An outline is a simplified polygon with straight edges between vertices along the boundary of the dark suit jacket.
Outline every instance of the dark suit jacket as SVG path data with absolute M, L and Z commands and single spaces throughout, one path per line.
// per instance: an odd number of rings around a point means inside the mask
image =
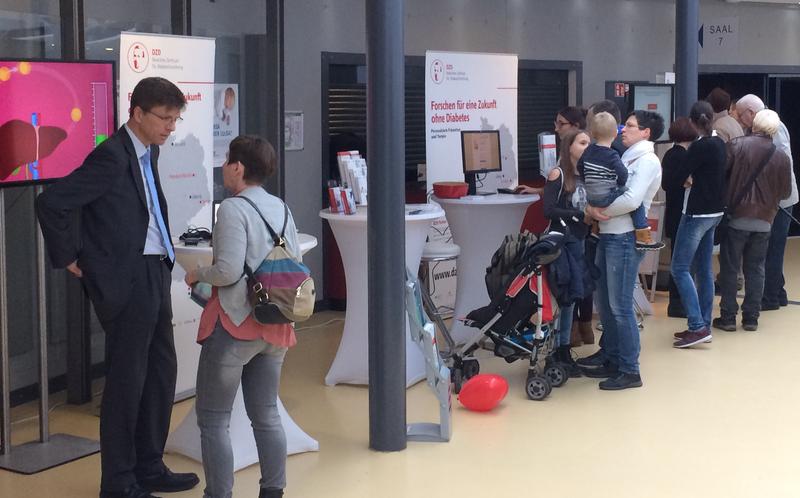
M 37 213 L 51 261 L 55 268 L 63 268 L 76 260 L 83 273 L 83 283 L 99 317 L 102 321 L 111 320 L 119 314 L 131 299 L 131 283 L 143 266 L 143 252 L 148 228 L 149 214 L 141 171 L 131 138 L 123 127 L 89 154 L 82 165 L 69 175 L 47 188 L 36 200 Z M 157 166 L 159 148 L 151 145 L 151 161 L 163 218 L 169 232 L 167 205 L 160 183 Z M 80 232 L 75 231 L 76 212 L 80 213 Z

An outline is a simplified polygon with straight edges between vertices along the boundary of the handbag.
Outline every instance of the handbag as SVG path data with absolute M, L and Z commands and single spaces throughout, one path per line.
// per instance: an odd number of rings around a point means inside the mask
M 729 222 L 732 217 L 732 213 L 753 185 L 757 177 L 763 170 L 774 154 L 776 150 L 774 143 L 771 149 L 762 162 L 753 172 L 741 191 L 737 193 L 736 197 L 732 198 L 732 202 L 725 209 L 722 217 L 714 232 L 714 245 L 723 244 L 727 237 Z
M 287 250 L 284 236 L 289 213 L 288 206 L 284 205 L 285 217 L 280 237 L 271 227 L 255 204 L 248 197 L 236 196 L 245 200 L 254 208 L 264 223 L 275 245 L 266 256 L 260 265 L 253 271 L 245 262 L 244 273 L 247 277 L 247 283 L 249 298 L 253 308 L 252 315 L 257 322 L 263 324 L 280 324 L 307 320 L 313 314 L 315 301 L 315 285 L 307 266 L 295 259 Z

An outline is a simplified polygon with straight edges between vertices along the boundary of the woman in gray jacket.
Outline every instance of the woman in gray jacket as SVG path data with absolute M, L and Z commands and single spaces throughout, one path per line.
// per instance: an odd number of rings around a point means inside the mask
M 206 482 L 204 498 L 226 498 L 231 496 L 233 485 L 233 458 L 230 437 L 228 430 L 234 398 L 241 382 L 247 414 L 251 420 L 261 467 L 260 498 L 277 498 L 282 496 L 285 485 L 286 439 L 277 407 L 278 390 L 282 364 L 287 349 L 296 343 L 293 324 L 263 325 L 253 319 L 243 271 L 245 263 L 251 268 L 258 267 L 273 247 L 273 242 L 257 210 L 245 200 L 234 197 L 221 202 L 213 232 L 213 265 L 188 272 L 184 281 L 189 285 L 204 281 L 213 286 L 212 296 L 204 309 L 199 326 L 198 341 L 202 346 L 198 372 L 196 411 L 201 434 L 201 444 Z M 240 136 L 231 142 L 223 173 L 224 186 L 233 195 L 250 199 L 275 231 L 279 232 L 287 216 L 284 236 L 288 250 L 297 260 L 301 259 L 296 229 L 292 217 L 281 200 L 265 191 L 262 186 L 267 177 L 275 172 L 275 152 L 270 143 L 260 137 Z

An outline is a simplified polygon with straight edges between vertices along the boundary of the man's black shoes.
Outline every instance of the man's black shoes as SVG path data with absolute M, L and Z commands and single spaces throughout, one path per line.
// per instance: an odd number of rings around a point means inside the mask
M 602 390 L 621 390 L 631 388 L 641 387 L 643 384 L 639 374 L 632 374 L 620 372 L 617 376 L 610 378 L 599 383 L 599 388 Z
M 135 483 L 121 491 L 101 491 L 99 496 L 102 498 L 160 498 L 151 494 L 146 490 L 139 486 L 139 485 Z
M 171 492 L 185 491 L 194 488 L 199 482 L 199 477 L 194 473 L 175 473 L 165 468 L 163 473 L 159 475 L 151 477 L 139 479 L 139 485 L 144 489 L 148 491 Z
M 619 371 L 618 366 L 610 362 L 607 361 L 597 368 L 588 368 L 582 367 L 581 370 L 584 376 L 591 378 L 605 378 L 614 377 L 618 375 Z
M 605 354 L 601 351 L 603 350 L 599 350 L 593 354 L 589 356 L 577 359 L 576 362 L 579 367 L 583 367 L 594 368 L 602 366 L 606 361 Z

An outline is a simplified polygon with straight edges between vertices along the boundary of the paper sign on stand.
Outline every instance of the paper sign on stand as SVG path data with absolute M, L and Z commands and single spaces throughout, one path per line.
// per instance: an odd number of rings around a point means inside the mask
M 499 130 L 502 171 L 487 174 L 483 181 L 483 190 L 492 191 L 500 187 L 516 187 L 518 175 L 517 105 L 518 55 L 427 51 L 426 56 L 426 137 L 427 191 L 431 191 L 433 182 L 464 180 L 461 158 L 461 131 L 480 131 Z
M 447 181 L 464 181 L 461 156 L 461 131 L 499 130 L 502 171 L 487 174 L 482 180 L 482 191 L 493 191 L 499 187 L 513 188 L 518 182 L 517 103 L 518 55 L 427 51 L 426 56 L 426 192 L 432 191 L 434 182 Z M 453 260 L 430 264 L 432 297 L 436 306 L 454 308 L 457 265 Z M 450 237 L 447 221 L 444 217 L 434 221 L 428 237 L 432 241 L 448 241 Z
M 546 178 L 548 177 L 550 172 L 556 167 L 557 159 L 556 139 L 554 134 L 546 132 L 543 132 L 538 134 L 538 144 L 540 171 L 540 175 Z
M 221 167 L 225 161 L 230 142 L 239 134 L 239 93 L 238 84 L 214 84 L 214 91 L 213 152 L 212 167 Z

